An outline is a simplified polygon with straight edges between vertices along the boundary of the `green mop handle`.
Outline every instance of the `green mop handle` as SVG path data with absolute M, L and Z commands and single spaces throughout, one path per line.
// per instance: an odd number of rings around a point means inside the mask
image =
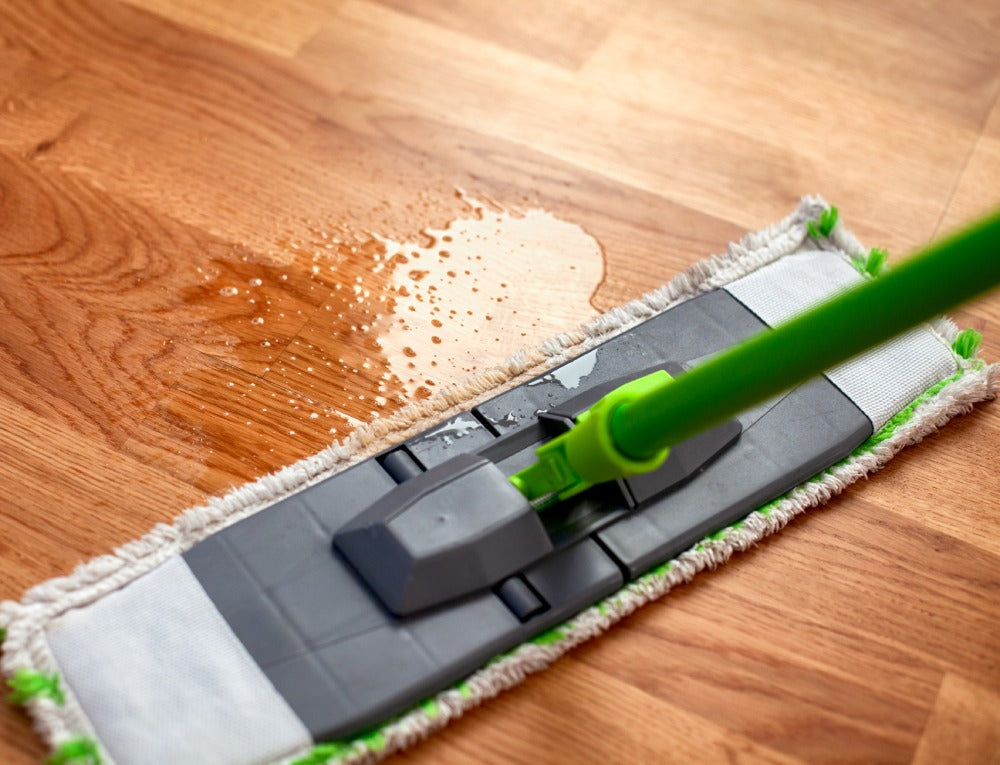
M 596 483 L 656 469 L 666 458 L 670 447 L 842 362 L 1000 284 L 1000 208 L 983 219 L 928 246 L 879 277 L 868 280 L 771 329 L 763 331 L 677 377 L 658 372 L 614 390 L 577 419 L 577 426 L 538 449 L 539 460 L 510 479 L 530 500 L 553 493 L 564 499 Z

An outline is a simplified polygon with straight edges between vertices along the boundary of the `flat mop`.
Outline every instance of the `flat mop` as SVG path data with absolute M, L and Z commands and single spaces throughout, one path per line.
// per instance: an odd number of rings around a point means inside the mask
M 997 371 L 974 358 L 975 336 L 941 320 L 899 332 L 999 282 L 998 214 L 882 275 L 879 252 L 865 252 L 818 200 L 805 200 L 797 212 L 776 226 L 748 237 L 726 257 L 699 264 L 663 289 L 594 323 L 582 348 L 549 347 L 554 369 L 528 380 L 509 369 L 514 386 L 487 399 L 488 384 L 472 382 L 463 397 L 403 414 L 391 439 L 374 431 L 232 493 L 121 549 L 0 607 L 0 621 L 7 629 L 2 668 L 58 753 L 116 763 L 307 763 L 371 761 L 408 745 L 703 569 L 723 561 L 881 465 L 903 447 L 994 392 Z

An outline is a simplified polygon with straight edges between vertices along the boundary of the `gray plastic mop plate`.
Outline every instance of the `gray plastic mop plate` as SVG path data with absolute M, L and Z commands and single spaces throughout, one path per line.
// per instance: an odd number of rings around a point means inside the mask
M 378 723 L 470 674 L 492 657 L 561 622 L 714 531 L 733 522 L 850 453 L 872 433 L 871 421 L 826 378 L 819 378 L 744 414 L 710 444 L 688 444 L 660 477 L 639 477 L 588 491 L 567 505 L 541 515 L 551 544 L 533 546 L 520 564 L 491 586 L 401 617 L 393 615 L 361 571 L 330 545 L 334 535 L 397 487 L 385 455 L 366 461 L 214 535 L 184 554 L 188 565 L 237 636 L 316 741 L 346 737 Z M 682 303 L 563 366 L 414 437 L 401 447 L 397 478 L 406 478 L 464 453 L 486 455 L 506 477 L 524 465 L 536 446 L 552 436 L 559 417 L 539 417 L 539 413 L 555 413 L 614 379 L 716 352 L 765 327 L 761 321 L 726 292 L 715 291 Z

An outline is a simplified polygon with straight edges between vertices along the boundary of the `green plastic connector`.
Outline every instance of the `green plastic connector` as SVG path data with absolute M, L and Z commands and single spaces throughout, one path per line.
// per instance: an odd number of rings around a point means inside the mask
M 559 499 L 569 498 L 596 484 L 653 470 L 666 461 L 670 448 L 657 449 L 652 455 L 637 457 L 627 453 L 613 437 L 611 423 L 616 411 L 670 383 L 673 378 L 665 371 L 661 370 L 629 382 L 610 392 L 577 418 L 576 427 L 537 448 L 538 462 L 510 477 L 511 482 L 531 501 L 554 493 Z

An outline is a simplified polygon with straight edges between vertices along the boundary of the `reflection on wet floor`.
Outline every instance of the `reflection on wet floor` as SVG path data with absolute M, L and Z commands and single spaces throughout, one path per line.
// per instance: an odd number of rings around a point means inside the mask
M 442 229 L 423 229 L 418 242 L 402 242 L 376 237 L 360 245 L 333 240 L 323 245 L 332 264 L 321 253 L 316 264 L 334 275 L 337 281 L 321 309 L 317 310 L 266 375 L 271 379 L 324 401 L 354 420 L 364 422 L 397 409 L 414 398 L 429 398 L 435 386 L 458 380 L 502 362 L 520 348 L 533 346 L 596 315 L 588 300 L 604 274 L 601 246 L 578 226 L 537 209 L 513 213 L 469 199 L 471 216 L 455 220 Z
M 580 227 L 539 209 L 513 212 L 463 196 L 469 212 L 439 229 L 426 228 L 410 241 L 398 241 L 372 234 L 359 238 L 344 228 L 310 222 L 308 239 L 279 240 L 274 251 L 261 254 L 237 246 L 226 258 L 208 257 L 195 269 L 195 281 L 181 291 L 190 333 L 183 343 L 204 361 L 169 381 L 169 391 L 128 450 L 212 492 L 290 463 L 415 400 L 429 398 L 436 388 L 498 365 L 519 349 L 533 346 L 596 315 L 589 301 L 604 272 L 602 247 Z

